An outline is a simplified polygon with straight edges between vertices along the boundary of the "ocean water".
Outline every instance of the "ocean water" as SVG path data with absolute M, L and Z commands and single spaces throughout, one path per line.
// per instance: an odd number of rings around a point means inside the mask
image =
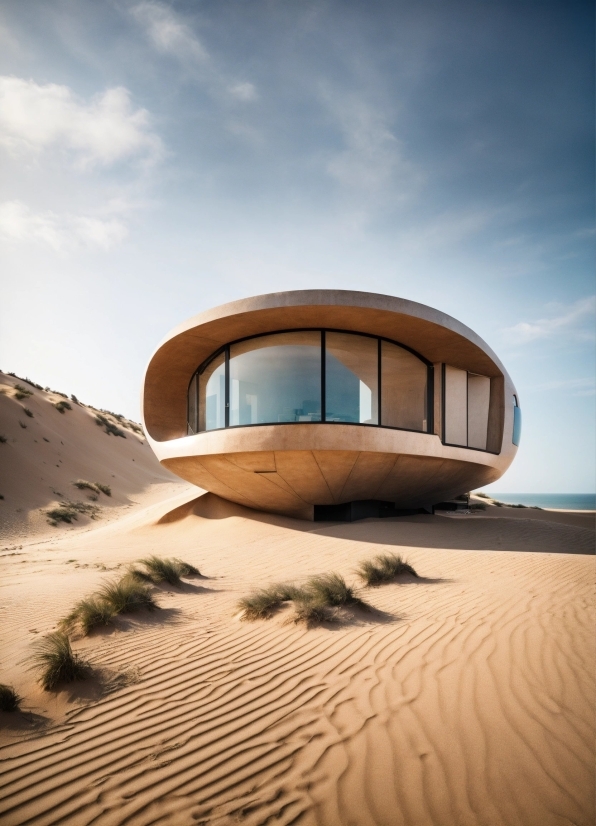
M 496 492 L 488 494 L 499 501 L 509 504 L 520 504 L 528 506 L 537 506 L 543 508 L 550 508 L 572 510 L 596 510 L 596 494 L 592 493 L 569 494 L 541 493 L 532 494 L 528 493 L 504 493 Z

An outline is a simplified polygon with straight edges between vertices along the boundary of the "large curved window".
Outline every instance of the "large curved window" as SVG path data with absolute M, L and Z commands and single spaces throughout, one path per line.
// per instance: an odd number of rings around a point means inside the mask
M 188 405 L 188 432 L 193 433 L 229 427 L 267 424 L 317 422 L 375 425 L 425 432 L 433 431 L 429 417 L 429 373 L 432 368 L 418 356 L 403 347 L 375 336 L 331 330 L 303 330 L 268 334 L 239 341 L 221 349 L 197 371 L 189 386 Z
M 230 346 L 229 357 L 229 426 L 268 423 L 312 421 L 321 421 L 321 333 L 309 331 L 277 334 L 246 340 Z

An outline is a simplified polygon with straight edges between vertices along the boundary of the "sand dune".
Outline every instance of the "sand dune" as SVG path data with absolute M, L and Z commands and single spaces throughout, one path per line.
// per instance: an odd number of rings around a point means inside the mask
M 280 824 L 375 826 L 454 824 L 586 825 L 594 823 L 594 676 L 593 519 L 560 521 L 560 514 L 500 509 L 466 517 L 428 516 L 327 526 L 256 513 L 214 498 L 180 491 L 176 497 L 95 529 L 30 546 L 2 560 L 4 675 L 26 697 L 29 716 L 2 715 L 0 817 L 5 824 L 189 825 Z M 79 597 L 92 590 L 108 575 L 149 552 L 178 556 L 198 566 L 206 578 L 158 590 L 162 611 L 119 623 L 116 630 L 76 641 L 75 648 L 94 662 L 99 678 L 49 695 L 37 688 L 22 661 L 29 641 L 50 630 Z M 356 562 L 384 550 L 403 552 L 423 577 L 361 592 L 375 610 L 355 613 L 341 624 L 307 629 L 289 622 L 290 608 L 268 621 L 246 623 L 237 618 L 236 600 L 255 587 L 278 581 L 300 581 L 314 573 L 335 570 L 353 582 Z M 50 576 L 56 585 L 43 601 L 35 599 Z
M 76 530 L 90 525 L 90 515 L 81 514 L 68 526 L 63 523 L 56 527 L 49 525 L 46 511 L 66 500 L 91 504 L 99 508 L 97 516 L 101 520 L 120 516 L 122 509 L 152 498 L 158 488 L 157 497 L 162 498 L 181 488 L 181 481 L 162 467 L 145 441 L 141 428 L 135 423 L 75 402 L 56 392 L 47 392 L 21 379 L 0 372 L 0 436 L 6 439 L 0 445 L 0 540 L 19 542 L 34 536 L 63 534 L 65 530 Z M 112 496 L 76 488 L 72 483 L 80 479 L 109 485 Z M 105 426 L 97 426 L 97 414 L 123 433 L 124 438 L 109 434 Z M 31 394 L 19 399 L 18 385 Z M 71 406 L 60 413 L 56 405 L 66 402 Z

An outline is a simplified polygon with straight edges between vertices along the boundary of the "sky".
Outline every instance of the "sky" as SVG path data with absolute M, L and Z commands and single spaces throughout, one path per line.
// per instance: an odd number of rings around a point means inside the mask
M 524 418 L 521 447 L 511 469 L 489 490 L 521 492 L 589 492 L 595 490 L 594 72 L 594 10 L 587 1 L 366 2 L 322 0 L 184 0 L 1 0 L 0 17 L 0 368 L 138 420 L 141 382 L 150 355 L 172 326 L 205 309 L 247 296 L 288 289 L 343 288 L 401 296 L 445 311 L 476 331 L 501 358 L 518 389 Z

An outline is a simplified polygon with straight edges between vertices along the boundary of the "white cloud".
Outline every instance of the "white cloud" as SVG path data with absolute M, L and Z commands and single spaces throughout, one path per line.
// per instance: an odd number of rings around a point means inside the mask
M 521 322 L 509 328 L 505 329 L 504 333 L 518 343 L 525 343 L 562 334 L 570 334 L 583 339 L 590 339 L 594 338 L 593 323 L 594 315 L 596 311 L 596 296 L 590 296 L 579 300 L 555 316 L 545 318 L 532 322 Z M 592 329 L 588 331 L 585 327 L 585 322 L 592 318 Z
M 235 98 L 244 102 L 250 102 L 256 100 L 258 96 L 255 86 L 249 82 L 241 82 L 228 87 L 228 92 Z
M 381 193 L 390 191 L 401 200 L 406 200 L 421 181 L 420 173 L 403 157 L 400 143 L 389 127 L 386 116 L 379 107 L 375 107 L 358 94 L 342 95 L 330 90 L 323 90 L 322 97 L 333 119 L 340 129 L 345 146 L 327 163 L 327 172 L 345 187 L 363 195 L 379 197 Z
M 187 24 L 182 21 L 171 8 L 161 3 L 148 0 L 135 5 L 130 11 L 145 30 L 149 38 L 159 52 L 172 54 L 179 59 L 190 59 L 201 62 L 208 60 L 209 56 L 206 50 Z
M 120 219 L 113 217 L 101 218 L 93 216 L 76 216 L 68 214 L 59 215 L 51 211 L 36 214 L 20 201 L 9 201 L 0 204 L 0 235 L 14 242 L 28 242 L 35 241 L 44 243 L 57 252 L 69 252 L 80 246 L 107 251 L 124 240 L 128 233 L 127 227 Z
M 187 23 L 170 6 L 155 0 L 143 0 L 131 7 L 131 13 L 157 51 L 171 56 L 181 63 L 192 76 L 207 88 L 213 97 L 220 99 L 230 99 L 244 103 L 252 102 L 258 99 L 258 94 L 253 82 L 232 80 L 226 71 L 220 67 Z
M 155 162 L 161 156 L 163 149 L 160 138 L 151 131 L 149 113 L 144 109 L 132 109 L 129 91 L 121 86 L 109 89 L 86 102 L 78 99 L 69 87 L 56 84 L 40 85 L 33 81 L 14 77 L 0 76 L 0 143 L 13 152 L 37 153 L 52 147 L 74 151 L 79 166 L 108 165 L 126 158 L 138 157 L 149 163 Z

